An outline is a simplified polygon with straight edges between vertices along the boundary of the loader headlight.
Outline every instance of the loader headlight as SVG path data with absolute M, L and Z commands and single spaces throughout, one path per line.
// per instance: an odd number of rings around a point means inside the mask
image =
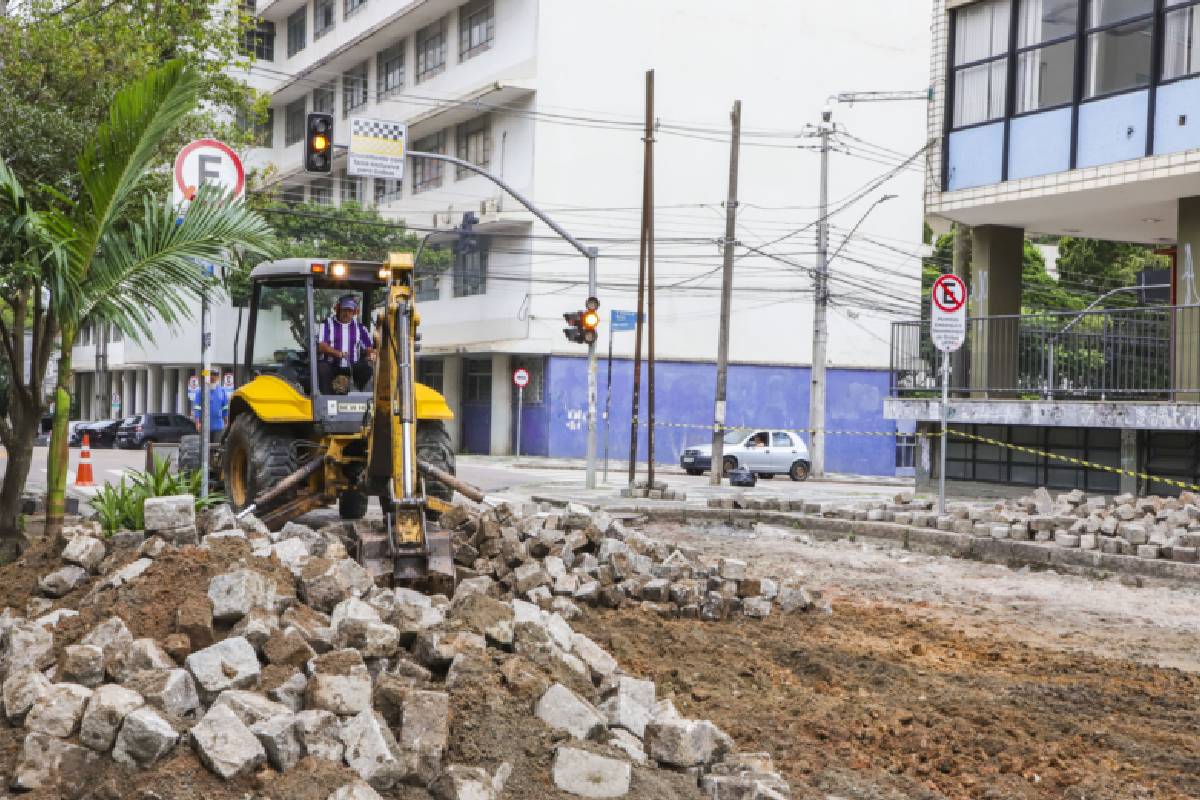
M 335 278 L 344 278 L 348 275 L 349 265 L 345 262 L 331 262 L 329 266 L 329 274 Z

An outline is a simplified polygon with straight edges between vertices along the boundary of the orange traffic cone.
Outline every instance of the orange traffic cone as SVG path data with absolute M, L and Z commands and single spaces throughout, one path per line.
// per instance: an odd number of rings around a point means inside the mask
M 90 487 L 95 485 L 91 460 L 90 445 L 89 435 L 85 433 L 83 436 L 75 485 L 82 487 Z

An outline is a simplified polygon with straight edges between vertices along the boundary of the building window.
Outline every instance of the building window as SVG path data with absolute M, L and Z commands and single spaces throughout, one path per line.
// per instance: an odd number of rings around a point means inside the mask
M 332 184 L 329 178 L 313 180 L 309 185 L 309 201 L 314 204 L 327 205 L 333 205 Z
M 490 48 L 494 39 L 495 27 L 495 14 L 492 0 L 476 0 L 460 8 L 459 26 L 460 36 L 460 60 L 464 61 Z
M 412 161 L 413 185 L 412 190 L 414 194 L 437 188 L 442 185 L 443 167 L 443 162 L 415 157 Z M 438 132 L 413 143 L 412 149 L 419 152 L 443 153 L 444 143 L 444 132 Z
M 416 365 L 416 379 L 420 383 L 439 392 L 444 392 L 444 360 L 440 358 L 426 358 L 418 357 Z
M 342 74 L 343 107 L 342 112 L 342 118 L 348 117 L 351 112 L 366 105 L 369 98 L 368 87 L 369 65 L 367 61 L 363 61 L 362 63 Z
M 1010 17 L 1010 0 L 986 0 L 955 11 L 954 28 L 955 43 L 954 54 L 954 98 L 953 127 L 961 127 L 1000 118 L 1004 115 L 1007 78 L 1007 57 Z
M 377 207 L 398 199 L 402 196 L 402 188 L 403 184 L 402 180 L 383 179 L 377 178 L 374 181 L 374 200 Z
M 458 125 L 456 131 L 456 154 L 458 158 L 484 167 L 489 166 L 492 148 L 491 115 L 484 115 L 468 122 Z M 456 165 L 456 180 L 468 177 L 476 173 L 466 168 Z
M 254 28 L 247 30 L 244 35 L 242 50 L 244 55 L 253 56 L 256 60 L 269 61 L 274 61 L 275 32 L 276 34 L 275 22 L 259 20 Z
M 377 79 L 377 103 L 403 89 L 405 73 L 405 42 L 401 41 L 381 51 L 377 55 L 376 73 Z
M 347 175 L 343 175 L 341 179 L 341 201 L 343 205 L 349 203 L 357 203 L 361 205 L 364 199 L 363 184 L 363 179 L 359 177 L 355 177 Z
M 335 0 L 314 0 L 314 41 L 320 38 L 333 29 L 336 23 L 336 11 Z
M 343 17 L 348 18 L 366 5 L 367 0 L 344 0 L 344 8 Z
M 453 297 L 464 297 L 484 294 L 486 290 L 487 262 L 487 245 L 484 237 L 479 237 L 479 243 L 475 251 L 464 253 L 456 253 L 454 257 L 453 272 Z
M 462 397 L 464 403 L 491 404 L 491 359 L 464 359 L 464 365 Z
M 306 45 L 306 23 L 307 5 L 289 16 L 287 22 L 287 53 L 289 58 L 303 50 Z
M 1018 40 L 1016 100 L 1015 110 L 1018 114 L 1067 104 L 1071 102 L 1074 90 L 1075 38 L 1078 24 L 1079 0 L 1021 0 L 1017 25 Z
M 1153 0 L 1092 0 L 1088 20 L 1089 28 L 1086 35 L 1085 98 L 1092 98 L 1148 85 L 1151 77 L 1154 27 L 1153 22 Z
M 910 469 L 915 467 L 916 461 L 915 456 L 917 444 L 917 436 L 914 434 L 896 434 L 896 448 L 895 467 L 898 469 Z
M 285 147 L 301 141 L 304 137 L 306 115 L 305 98 L 301 97 L 287 105 L 285 109 Z
M 1167 80 L 1200 73 L 1200 5 L 1193 4 L 1167 11 L 1164 18 L 1164 43 L 1162 79 Z M 1180 6 L 1196 0 L 1166 0 L 1169 7 Z
M 313 113 L 327 113 L 332 114 L 335 112 L 336 96 L 336 81 L 332 81 L 327 84 L 313 89 Z
M 426 302 L 436 301 L 440 299 L 440 275 L 424 275 L 416 278 L 416 300 Z
M 416 36 L 416 81 L 419 83 L 440 74 L 445 68 L 446 51 L 445 32 L 445 19 L 441 19 L 420 30 Z

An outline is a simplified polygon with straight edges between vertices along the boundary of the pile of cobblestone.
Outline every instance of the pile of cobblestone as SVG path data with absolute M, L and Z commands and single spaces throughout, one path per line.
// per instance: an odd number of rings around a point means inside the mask
M 530 700 L 528 725 L 555 732 L 549 783 L 566 795 L 594 797 L 650 796 L 639 790 L 639 769 L 686 774 L 706 797 L 775 800 L 791 795 L 767 754 L 737 752 L 734 741 L 708 720 L 684 719 L 653 683 L 625 673 L 610 654 L 567 622 L 582 612 L 577 602 L 616 606 L 637 602 L 657 613 L 715 620 L 734 614 L 763 617 L 775 603 L 783 611 L 806 611 L 814 602 L 801 586 L 749 578 L 741 561 L 700 567 L 696 554 L 668 548 L 602 514 L 571 506 L 562 514 L 518 515 L 508 508 L 478 510 L 456 507 L 443 518 L 454 531 L 462 574 L 451 596 L 380 587 L 348 554 L 349 522 L 316 530 L 296 523 L 270 533 L 253 516 L 237 521 L 225 506 L 196 517 L 191 496 L 147 500 L 147 532 L 123 534 L 122 548 L 142 538 L 134 560 L 117 558 L 117 544 L 86 524 L 73 528 L 59 567 L 42 576 L 24 614 L 9 607 L 0 612 L 0 713 L 7 724 L 23 729 L 23 748 L 9 785 L 16 790 L 53 790 L 102 768 L 106 758 L 128 769 L 151 770 L 169 756 L 190 749 L 205 768 L 223 779 L 294 769 L 304 758 L 321 759 L 350 768 L 361 779 L 334 792 L 329 800 L 368 800 L 405 789 L 449 800 L 490 800 L 514 777 L 512 763 L 450 763 L 452 725 L 472 726 L 469 708 L 454 708 L 455 691 L 489 679 Z M 156 558 L 237 543 L 248 556 L 206 581 L 205 602 L 183 602 L 173 609 L 172 632 L 160 639 L 133 636 L 130 620 L 114 614 L 65 640 L 60 624 L 105 593 L 125 593 L 154 578 Z M 292 578 L 283 584 L 257 567 L 264 560 Z M 47 610 L 48 600 L 76 597 L 78 607 Z

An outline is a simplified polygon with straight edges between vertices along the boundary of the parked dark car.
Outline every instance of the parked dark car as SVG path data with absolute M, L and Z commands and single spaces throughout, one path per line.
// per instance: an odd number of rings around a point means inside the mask
M 147 442 L 164 443 L 178 443 L 181 436 L 197 433 L 193 420 L 180 414 L 166 413 L 147 413 L 124 418 L 116 435 L 116 446 L 125 449 L 136 449 L 144 447 Z
M 115 444 L 117 431 L 123 420 L 116 419 L 114 420 L 104 420 L 86 423 L 76 426 L 69 443 L 73 446 L 81 446 L 83 434 L 89 435 L 89 444 L 91 448 L 112 448 Z

